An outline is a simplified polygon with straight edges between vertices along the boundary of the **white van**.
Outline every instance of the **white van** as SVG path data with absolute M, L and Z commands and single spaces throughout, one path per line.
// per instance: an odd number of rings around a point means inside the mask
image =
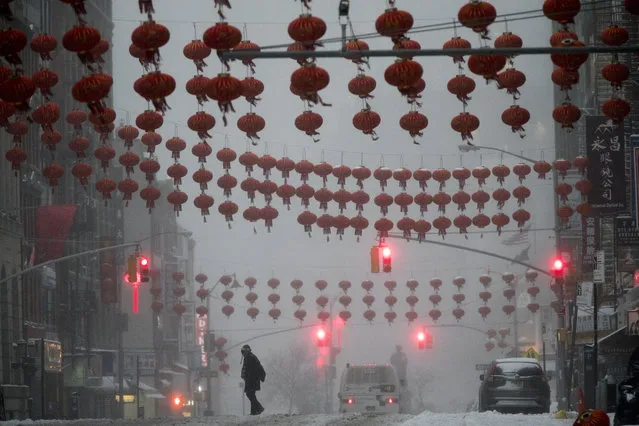
M 365 412 L 400 413 L 400 384 L 394 368 L 390 364 L 380 365 L 373 364 L 355 365 L 347 364 L 341 378 L 340 391 L 338 395 L 340 402 L 340 413 Z

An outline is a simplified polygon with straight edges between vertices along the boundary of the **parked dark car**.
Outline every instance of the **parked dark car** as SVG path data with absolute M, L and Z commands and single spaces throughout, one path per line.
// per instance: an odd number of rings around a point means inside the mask
M 541 366 L 536 360 L 525 358 L 507 358 L 493 361 L 485 374 L 480 375 L 481 384 L 479 391 L 479 411 L 490 411 L 528 413 L 546 413 L 550 411 L 550 389 L 547 379 Z

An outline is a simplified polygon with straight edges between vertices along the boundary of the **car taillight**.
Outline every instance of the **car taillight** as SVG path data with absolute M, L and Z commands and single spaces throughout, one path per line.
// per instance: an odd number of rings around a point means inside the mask
M 343 400 L 343 403 L 348 404 L 349 404 L 349 405 L 354 403 L 354 400 L 352 398 L 348 398 Z
M 394 400 L 391 398 L 390 398 L 386 401 L 390 404 L 393 404 Z

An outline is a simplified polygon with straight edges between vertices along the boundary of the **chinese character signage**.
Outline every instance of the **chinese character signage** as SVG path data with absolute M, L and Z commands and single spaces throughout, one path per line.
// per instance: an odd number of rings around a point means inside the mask
M 636 221 L 639 221 L 639 209 L 637 205 L 639 202 L 639 198 L 637 195 L 637 191 L 639 187 L 639 135 L 631 135 L 630 138 L 632 149 L 633 176 L 631 188 L 632 206 L 632 215 Z
M 582 250 L 581 263 L 582 272 L 591 272 L 593 271 L 596 259 L 596 252 L 599 246 L 600 230 L 600 222 L 598 218 L 590 217 L 582 217 Z
M 197 316 L 196 321 L 196 344 L 200 346 L 200 350 L 201 362 L 202 367 L 207 367 L 208 363 L 207 354 L 205 350 L 205 336 L 207 328 L 207 315 L 203 315 L 201 316 Z
M 639 246 L 639 228 L 637 228 L 637 223 L 634 218 L 624 217 L 616 217 L 615 220 L 615 240 L 617 245 Z
M 586 116 L 586 131 L 587 153 L 589 164 L 587 172 L 588 179 L 592 184 L 592 189 L 588 195 L 588 199 L 596 215 L 610 215 L 625 211 L 626 207 L 626 177 L 625 172 L 624 137 L 623 126 L 615 124 L 606 117 L 592 116 Z

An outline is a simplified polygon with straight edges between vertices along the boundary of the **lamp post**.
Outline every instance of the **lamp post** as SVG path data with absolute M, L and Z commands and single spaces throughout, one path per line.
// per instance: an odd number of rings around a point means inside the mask
M 212 339 L 210 318 L 211 312 L 211 302 L 213 290 L 221 283 L 219 279 L 210 289 L 206 290 L 207 312 L 206 327 L 205 346 L 207 365 L 207 410 L 205 410 L 203 414 L 205 416 L 214 416 L 212 397 L 212 379 L 211 375 L 212 369 L 212 355 L 214 342 L 210 341 Z M 237 279 L 236 273 L 230 274 L 233 278 L 230 288 L 236 289 L 242 287 L 242 286 Z
M 558 300 L 561 306 L 561 310 L 557 317 L 557 337 L 557 396 L 559 409 L 568 409 L 568 399 L 569 391 L 566 387 L 567 382 L 566 356 L 566 352 L 565 331 L 565 297 L 564 286 L 561 285 L 558 296 Z M 458 149 L 462 152 L 468 152 L 484 150 L 490 150 L 495 151 L 518 158 L 526 162 L 535 163 L 535 160 L 499 148 L 474 145 L 458 145 Z M 558 252 L 560 236 L 558 227 L 556 225 L 555 230 L 555 247 Z M 553 173 L 553 186 L 557 185 L 557 172 Z M 558 201 L 557 197 L 553 196 L 555 211 L 558 207 Z

